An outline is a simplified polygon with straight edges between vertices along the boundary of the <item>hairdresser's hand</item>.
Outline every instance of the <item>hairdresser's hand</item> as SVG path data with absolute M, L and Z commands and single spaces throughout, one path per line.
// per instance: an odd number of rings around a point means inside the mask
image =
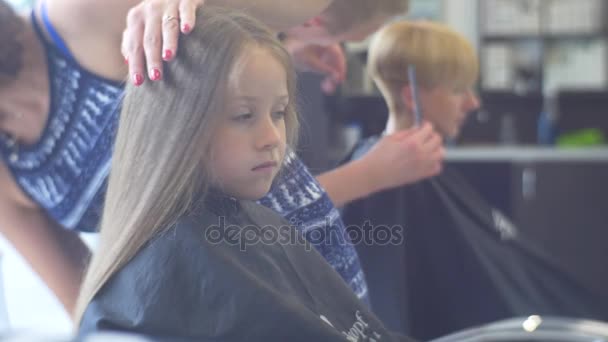
M 374 184 L 374 188 L 378 191 L 413 183 L 440 174 L 445 153 L 442 139 L 429 123 L 424 123 L 421 127 L 397 132 L 384 137 L 362 158 L 366 163 L 370 179 Z
M 185 34 L 189 33 L 195 25 L 195 14 L 198 7 L 204 4 L 205 0 L 146 0 L 129 10 L 127 17 L 127 26 L 124 32 L 121 50 L 129 67 L 130 80 L 136 85 L 140 85 L 144 82 L 146 75 L 153 81 L 162 79 L 162 60 L 169 61 L 175 56 L 177 50 L 180 31 Z
M 325 46 L 309 44 L 298 48 L 293 49 L 289 49 L 297 69 L 303 71 L 308 71 L 320 73 L 326 76 L 321 85 L 323 90 L 326 94 L 330 94 L 334 93 L 338 85 L 342 83 L 346 77 L 346 59 L 342 47 L 338 44 Z

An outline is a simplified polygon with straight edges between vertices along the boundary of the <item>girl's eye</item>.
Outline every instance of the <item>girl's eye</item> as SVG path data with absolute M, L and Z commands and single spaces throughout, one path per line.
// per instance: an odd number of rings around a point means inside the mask
M 232 119 L 235 121 L 242 122 L 247 121 L 253 118 L 253 114 L 251 113 L 244 113 L 242 114 L 237 115 Z

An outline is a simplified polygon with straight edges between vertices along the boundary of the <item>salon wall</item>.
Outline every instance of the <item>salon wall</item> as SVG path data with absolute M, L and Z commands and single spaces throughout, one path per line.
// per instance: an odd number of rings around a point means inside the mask
M 478 0 L 443 0 L 443 12 L 444 22 L 467 37 L 477 48 L 479 43 L 478 30 Z

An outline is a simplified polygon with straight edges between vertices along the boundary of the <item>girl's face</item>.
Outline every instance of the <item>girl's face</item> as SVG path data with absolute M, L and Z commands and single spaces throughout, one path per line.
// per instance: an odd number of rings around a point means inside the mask
M 219 119 L 211 149 L 211 171 L 213 185 L 228 195 L 238 198 L 254 200 L 263 197 L 270 189 L 273 180 L 282 164 L 286 147 L 286 134 L 285 115 L 288 104 L 288 93 L 286 72 L 283 66 L 273 55 L 263 48 L 252 47 L 247 48 L 229 76 L 226 110 Z
M 446 85 L 441 85 L 430 89 L 419 89 L 420 99 L 420 105 L 425 119 L 432 123 L 434 126 L 443 137 L 452 139 L 458 136 L 468 114 L 479 107 L 479 100 L 475 94 L 471 89 L 455 89 Z

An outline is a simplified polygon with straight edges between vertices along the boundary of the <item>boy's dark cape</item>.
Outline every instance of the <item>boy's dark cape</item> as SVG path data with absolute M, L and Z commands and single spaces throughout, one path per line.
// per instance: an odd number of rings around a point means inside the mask
M 355 295 L 340 277 L 295 228 L 291 227 L 276 214 L 268 209 L 252 202 L 237 202 L 224 198 L 209 198 L 201 211 L 179 220 L 177 225 L 149 243 L 123 268 L 108 281 L 89 305 L 80 326 L 80 336 L 105 330 L 135 333 L 157 340 L 170 341 L 353 341 L 361 342 L 411 341 L 405 337 L 392 334 L 383 325 Z M 278 230 L 281 235 L 273 237 L 271 233 Z
M 420 339 L 428 339 L 473 326 L 510 317 L 534 314 L 608 320 L 608 306 L 605 299 L 590 293 L 556 265 L 540 246 L 533 243 L 505 217 L 481 198 L 471 186 L 455 172 L 448 167 L 440 176 L 416 184 L 383 192 L 350 204 L 343 211 L 345 222 L 350 229 L 358 229 L 365 221 L 364 230 L 369 230 L 382 225 L 403 227 L 404 238 L 402 243 L 385 245 L 358 243 L 357 248 L 367 278 L 373 310 L 390 327 Z

